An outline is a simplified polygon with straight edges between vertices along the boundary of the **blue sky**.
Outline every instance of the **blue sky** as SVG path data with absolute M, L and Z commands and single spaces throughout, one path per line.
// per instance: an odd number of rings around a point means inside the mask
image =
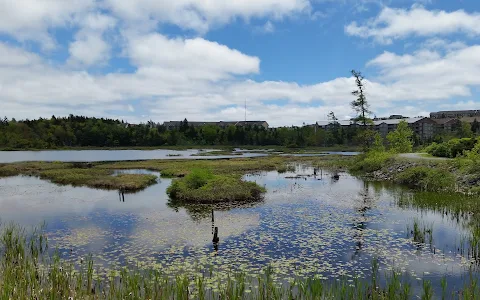
M 338 0 L 185 0 L 169 1 L 147 0 L 0 0 L 0 114 L 19 119 L 80 114 L 90 116 L 118 118 L 136 123 L 151 120 L 158 122 L 187 118 L 192 121 L 209 120 L 238 120 L 244 117 L 244 101 L 248 103 L 247 115 L 250 120 L 266 120 L 273 126 L 296 125 L 322 120 L 333 110 L 340 119 L 350 118 L 354 114 L 349 104 L 353 99 L 350 92 L 355 88 L 350 69 L 361 70 L 366 78 L 367 95 L 374 115 L 403 114 L 407 116 L 428 115 L 429 111 L 459 109 L 479 109 L 480 81 L 480 2 L 473 0 Z

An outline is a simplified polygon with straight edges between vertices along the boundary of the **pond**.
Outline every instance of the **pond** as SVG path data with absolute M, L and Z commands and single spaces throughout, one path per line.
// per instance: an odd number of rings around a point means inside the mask
M 278 281 L 301 277 L 313 277 L 331 279 L 342 277 L 362 277 L 370 275 L 373 258 L 378 259 L 382 271 L 399 270 L 409 273 L 413 283 L 420 286 L 423 278 L 438 280 L 447 275 L 450 288 L 460 287 L 470 268 L 476 266 L 477 260 L 468 253 L 471 220 L 469 215 L 453 214 L 447 210 L 416 206 L 412 197 L 436 197 L 441 200 L 448 196 L 437 194 L 415 194 L 400 187 L 366 182 L 346 173 L 331 174 L 325 169 L 313 176 L 314 170 L 306 165 L 297 165 L 294 173 L 263 172 L 247 175 L 246 179 L 265 185 L 268 191 L 263 201 L 248 204 L 205 206 L 184 206 L 171 204 L 164 190 L 172 183 L 170 179 L 159 178 L 157 184 L 135 194 L 125 194 L 82 187 L 60 186 L 32 177 L 19 176 L 0 179 L 0 219 L 4 222 L 14 221 L 27 227 L 35 226 L 45 221 L 51 248 L 58 249 L 64 259 L 75 262 L 92 252 L 100 274 L 105 274 L 107 269 L 128 265 L 159 269 L 169 274 L 180 272 L 202 273 L 209 272 L 219 276 L 233 270 L 241 270 L 254 275 L 268 266 L 272 267 Z M 218 228 L 219 243 L 212 243 L 215 228 Z M 142 170 L 130 170 L 117 172 L 146 173 Z
M 249 158 L 265 156 L 272 154 L 278 154 L 280 152 L 275 152 L 270 149 L 256 150 L 249 150 L 236 148 L 229 154 L 224 154 L 214 155 L 218 150 L 203 149 L 171 150 L 162 149 L 152 150 L 57 150 L 35 151 L 0 151 L 0 163 L 9 163 L 31 161 L 47 161 L 76 162 L 122 161 L 165 159 L 216 159 L 239 158 Z M 325 153 L 285 154 L 280 154 L 287 156 L 312 156 L 341 155 L 350 156 L 360 154 L 357 152 L 323 152 Z
M 217 159 L 266 156 L 268 154 L 257 152 L 243 152 L 230 155 L 221 155 L 197 156 L 208 151 L 216 151 L 214 150 L 197 149 L 181 150 L 174 150 L 158 149 L 156 150 L 58 150 L 36 151 L 0 151 L 0 163 L 9 163 L 27 161 L 50 161 L 73 162 L 86 162 L 109 161 L 118 161 L 164 159 Z

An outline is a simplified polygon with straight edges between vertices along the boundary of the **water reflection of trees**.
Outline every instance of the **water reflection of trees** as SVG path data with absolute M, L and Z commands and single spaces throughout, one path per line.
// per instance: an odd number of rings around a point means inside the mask
M 355 242 L 355 250 L 351 258 L 354 259 L 361 254 L 362 249 L 365 242 L 364 232 L 367 228 L 368 222 L 368 218 L 367 213 L 372 207 L 375 201 L 375 197 L 371 196 L 369 184 L 366 180 L 363 184 L 363 189 L 359 193 L 359 197 L 356 199 L 354 208 L 357 213 L 353 220 L 352 228 L 354 229 L 353 238 Z

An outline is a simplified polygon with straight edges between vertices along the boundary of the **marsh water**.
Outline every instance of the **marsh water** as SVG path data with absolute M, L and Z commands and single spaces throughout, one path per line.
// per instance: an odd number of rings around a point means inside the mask
M 62 257 L 75 263 L 93 253 L 99 274 L 128 265 L 158 269 L 168 274 L 175 274 L 179 272 L 208 273 L 221 277 L 233 270 L 239 270 L 256 275 L 268 266 L 274 270 L 275 278 L 280 282 L 299 277 L 314 277 L 326 279 L 364 277 L 370 275 L 372 259 L 378 259 L 383 272 L 394 270 L 407 272 L 413 283 L 420 285 L 423 279 L 434 279 L 439 290 L 439 279 L 446 275 L 449 280 L 449 289 L 460 288 L 478 261 L 468 252 L 471 221 L 469 215 L 454 215 L 443 209 L 432 209 L 416 206 L 412 197 L 450 197 L 442 194 L 416 194 L 397 186 L 383 185 L 363 181 L 346 173 L 332 174 L 325 170 L 319 170 L 314 177 L 314 169 L 304 165 L 296 165 L 296 171 L 290 173 L 264 172 L 248 175 L 244 178 L 265 186 L 268 192 L 262 202 L 234 205 L 179 206 L 170 202 L 165 192 L 172 180 L 159 177 L 158 183 L 138 193 L 126 194 L 83 187 L 59 186 L 35 177 L 17 177 L 0 178 L 0 217 L 3 223 L 12 221 L 28 227 L 33 227 L 45 221 L 51 249 L 58 249 Z M 215 228 L 218 228 L 219 243 L 212 243 Z M 144 173 L 144 169 L 117 172 Z
M 28 161 L 50 161 L 73 162 L 86 162 L 109 161 L 124 161 L 162 159 L 219 159 L 245 157 L 255 157 L 268 155 L 266 153 L 254 152 L 250 152 L 232 153 L 232 155 L 222 155 L 200 156 L 198 155 L 208 152 L 213 152 L 216 150 L 200 149 L 178 150 L 155 149 L 157 150 L 57 150 L 35 151 L 0 151 L 0 163 L 8 163 Z
M 279 154 L 272 149 L 254 150 L 241 149 L 237 148 L 229 154 L 224 154 L 214 155 L 219 150 L 203 149 L 173 150 L 162 149 L 150 150 L 57 150 L 35 151 L 0 151 L 0 163 L 9 163 L 31 161 L 41 161 L 82 162 L 117 161 L 151 160 L 156 159 L 214 159 L 239 158 L 248 158 L 264 156 L 271 154 Z M 280 155 L 299 156 L 320 156 L 336 154 L 349 156 L 358 154 L 358 152 L 323 152 L 325 153 L 282 154 Z

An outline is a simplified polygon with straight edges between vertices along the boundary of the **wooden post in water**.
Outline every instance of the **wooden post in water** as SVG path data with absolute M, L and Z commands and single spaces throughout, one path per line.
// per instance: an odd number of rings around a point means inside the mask
M 218 227 L 215 227 L 214 230 L 214 236 L 212 241 L 213 241 L 214 250 L 217 252 L 218 250 L 219 239 L 218 234 Z

